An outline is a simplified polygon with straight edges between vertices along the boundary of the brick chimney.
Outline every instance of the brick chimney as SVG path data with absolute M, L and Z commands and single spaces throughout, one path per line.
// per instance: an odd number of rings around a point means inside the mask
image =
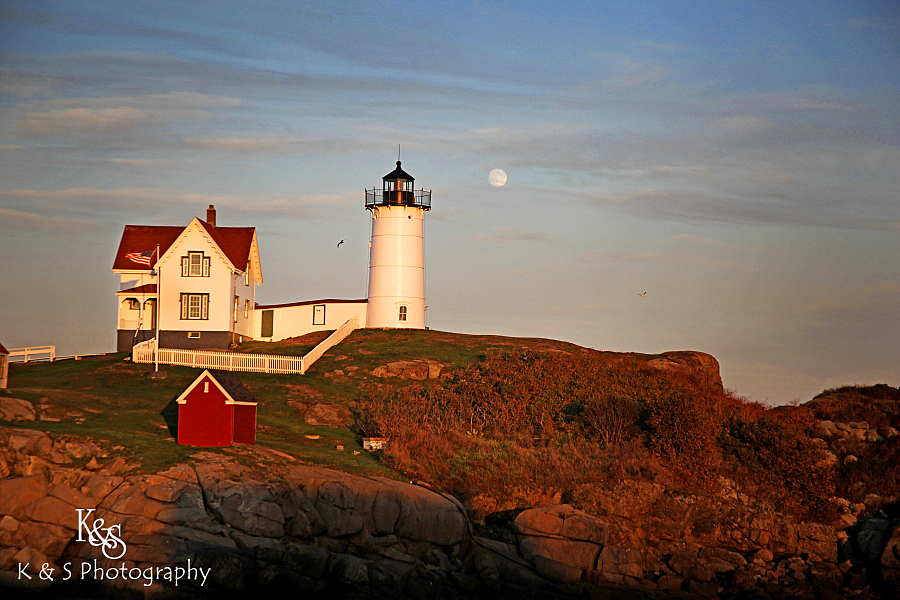
M 214 205 L 210 204 L 207 210 L 207 214 L 206 221 L 212 228 L 216 228 L 216 211 Z

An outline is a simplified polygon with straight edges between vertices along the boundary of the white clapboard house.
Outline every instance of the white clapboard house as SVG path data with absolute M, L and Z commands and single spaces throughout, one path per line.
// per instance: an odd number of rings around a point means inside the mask
M 372 213 L 368 298 L 352 300 L 330 299 L 261 306 L 256 303 L 256 286 L 263 282 L 255 227 L 217 227 L 215 206 L 209 205 L 205 221 L 195 217 L 187 226 L 125 226 L 112 270 L 119 275 L 117 351 L 128 351 L 137 343 L 159 336 L 159 348 L 226 349 L 245 340 L 276 341 L 317 331 L 334 330 L 355 317 L 360 327 L 425 329 L 423 214 L 430 209 L 431 191 L 413 190 L 414 178 L 401 169 L 399 160 L 396 169 L 384 177 L 382 188 L 366 190 L 365 208 Z
M 195 217 L 186 227 L 168 226 L 125 226 L 112 270 L 120 276 L 120 289 L 116 294 L 118 301 L 118 351 L 128 350 L 136 343 L 155 337 L 158 325 L 160 346 L 171 348 L 226 348 L 251 334 L 257 285 L 263 283 L 255 227 L 216 227 L 216 210 L 211 204 L 205 221 Z

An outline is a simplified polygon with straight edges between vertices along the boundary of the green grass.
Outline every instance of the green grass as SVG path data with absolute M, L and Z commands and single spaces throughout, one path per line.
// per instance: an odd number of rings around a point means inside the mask
M 348 428 L 308 425 L 287 401 L 348 406 L 357 398 L 361 384 L 407 385 L 410 381 L 399 378 L 377 378 L 371 372 L 375 367 L 395 361 L 424 358 L 439 361 L 449 370 L 467 365 L 487 353 L 527 349 L 551 349 L 576 352 L 582 349 L 572 344 L 550 340 L 467 335 L 423 330 L 364 330 L 357 330 L 323 356 L 305 375 L 236 374 L 259 401 L 257 444 L 286 453 L 306 463 L 356 473 L 369 473 L 390 476 L 394 473 L 379 463 L 375 456 L 363 451 L 356 435 Z M 153 365 L 132 364 L 129 352 L 83 359 L 10 365 L 9 388 L 0 393 L 32 402 L 39 415 L 53 420 L 7 423 L 6 426 L 38 429 L 56 435 L 91 439 L 138 465 L 139 471 L 152 472 L 189 460 L 200 449 L 176 444 L 162 413 L 203 370 L 160 365 L 168 373 L 165 379 L 152 379 Z M 245 343 L 239 351 L 295 355 L 303 355 L 328 334 L 324 332 L 302 338 L 269 344 L 262 342 Z M 320 439 L 310 440 L 306 435 L 318 435 Z

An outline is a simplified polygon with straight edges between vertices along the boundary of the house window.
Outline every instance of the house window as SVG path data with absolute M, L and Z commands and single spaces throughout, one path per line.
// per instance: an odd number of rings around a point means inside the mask
M 325 304 L 321 305 L 313 305 L 313 325 L 325 325 Z
M 403 322 L 407 321 L 408 307 L 402 304 L 399 308 L 399 321 Z
M 201 332 L 188 332 L 188 338 L 191 339 L 199 339 L 201 336 Z
M 204 383 L 204 388 L 203 392 L 206 393 L 210 392 L 209 391 L 209 383 L 210 382 L 206 381 Z
M 138 300 L 133 298 L 129 298 L 125 300 L 126 307 L 130 310 L 137 310 L 140 308 L 140 304 Z
M 208 277 L 210 272 L 210 257 L 205 256 L 203 252 L 188 252 L 187 256 L 182 256 L 182 277 Z
M 234 303 L 233 320 L 236 324 L 238 322 L 239 310 L 240 303 L 239 302 L 239 298 L 238 296 L 234 296 Z
M 208 314 L 209 294 L 191 294 L 183 293 L 181 296 L 181 320 L 208 320 Z
M 249 287 L 250 283 L 250 262 L 248 261 L 245 271 L 244 276 L 244 285 Z
M 245 299 L 244 304 L 244 319 L 249 318 L 250 305 L 250 301 Z

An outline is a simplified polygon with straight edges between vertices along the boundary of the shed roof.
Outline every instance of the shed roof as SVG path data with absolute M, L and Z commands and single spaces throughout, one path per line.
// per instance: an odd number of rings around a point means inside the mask
M 217 370 L 209 370 L 209 374 L 216 379 L 219 383 L 236 402 L 247 402 L 258 403 L 258 401 L 240 380 L 232 372 Z
M 252 394 L 237 378 L 232 372 L 217 370 L 204 370 L 184 391 L 176 400 L 177 404 L 182 404 L 186 402 L 187 397 L 196 386 L 208 376 L 212 379 L 215 383 L 225 394 L 227 398 L 225 403 L 250 403 L 257 404 L 258 402 Z

